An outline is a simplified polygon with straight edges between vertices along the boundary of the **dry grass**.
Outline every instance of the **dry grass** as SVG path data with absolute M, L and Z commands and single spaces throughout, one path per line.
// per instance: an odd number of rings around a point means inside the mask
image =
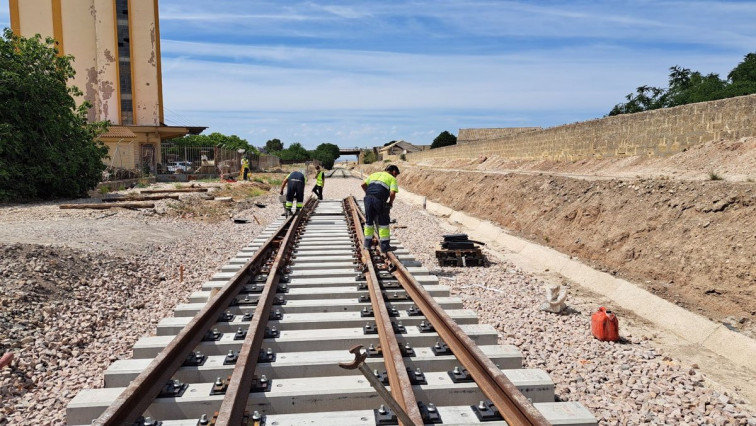
M 273 186 L 267 183 L 262 183 L 254 181 L 248 182 L 239 182 L 222 184 L 221 189 L 213 194 L 216 197 L 230 197 L 235 201 L 243 201 L 252 198 L 267 194 Z

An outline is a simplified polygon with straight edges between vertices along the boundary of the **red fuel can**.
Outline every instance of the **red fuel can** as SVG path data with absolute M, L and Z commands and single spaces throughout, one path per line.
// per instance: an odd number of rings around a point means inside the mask
M 600 307 L 597 312 L 594 313 L 591 318 L 591 329 L 592 333 L 598 340 L 605 341 L 619 341 L 618 322 L 617 317 L 609 310 L 604 307 Z

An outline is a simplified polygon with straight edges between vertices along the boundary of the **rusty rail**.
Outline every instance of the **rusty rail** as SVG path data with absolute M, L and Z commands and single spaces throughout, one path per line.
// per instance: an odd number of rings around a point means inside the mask
M 258 355 L 264 339 L 265 330 L 277 289 L 282 270 L 289 258 L 295 238 L 294 234 L 300 232 L 300 225 L 305 222 L 318 204 L 317 200 L 310 198 L 304 206 L 299 215 L 295 216 L 282 241 L 279 250 L 271 267 L 263 290 L 251 321 L 236 364 L 218 414 L 215 425 L 241 425 L 249 394 L 254 381 L 254 373 L 257 365 Z
M 349 221 L 353 229 L 357 245 L 363 264 L 367 266 L 366 278 L 383 356 L 392 395 L 416 426 L 424 424 L 404 362 L 402 353 L 398 343 L 384 299 L 370 253 L 363 245 L 364 237 L 362 226 L 364 219 L 360 221 L 359 209 L 353 196 L 345 200 L 344 207 Z
M 412 275 L 393 253 L 383 254 L 396 268 L 394 275 L 407 293 L 462 365 L 470 374 L 480 389 L 492 402 L 500 412 L 505 421 L 513 425 L 546 425 L 550 424 L 541 413 L 537 411 L 533 405 L 511 382 L 491 360 L 483 354 L 474 342 L 435 301 L 431 295 L 416 281 Z M 358 213 L 361 223 L 365 220 L 364 214 Z
M 397 268 L 394 275 L 407 293 L 462 365 L 470 374 L 480 389 L 493 403 L 507 422 L 512 425 L 546 425 L 550 424 L 545 418 L 527 399 L 488 357 L 486 357 L 473 341 L 436 302 L 433 298 L 414 278 L 394 254 L 390 251 L 387 255 L 388 260 Z
M 143 412 L 147 410 L 167 382 L 181 366 L 186 358 L 200 342 L 205 333 L 214 324 L 247 282 L 249 277 L 257 272 L 272 253 L 283 233 L 294 219 L 290 217 L 284 221 L 277 231 L 266 241 L 254 255 L 231 279 L 173 339 L 119 396 L 92 424 L 106 426 L 120 426 L 126 424 L 133 424 Z

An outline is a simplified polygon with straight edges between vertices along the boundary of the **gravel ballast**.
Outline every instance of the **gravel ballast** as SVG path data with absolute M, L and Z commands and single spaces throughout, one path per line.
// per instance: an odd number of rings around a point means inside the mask
M 154 333 L 157 322 L 168 315 L 242 247 L 281 213 L 276 194 L 260 198 L 268 207 L 239 211 L 235 217 L 256 217 L 243 225 L 231 222 L 209 223 L 161 214 L 169 201 L 158 201 L 155 210 L 74 211 L 58 209 L 57 204 L 0 207 L 0 355 L 11 351 L 15 357 L 8 367 L 0 368 L 0 424 L 65 424 L 65 407 L 80 389 L 102 387 L 104 371 L 113 360 L 129 358 L 132 344 L 141 336 Z M 481 322 L 493 325 L 500 333 L 500 342 L 518 346 L 523 353 L 524 367 L 545 369 L 555 383 L 559 400 L 582 402 L 604 424 L 756 424 L 756 416 L 737 394 L 708 387 L 702 373 L 693 365 L 685 365 L 663 353 L 644 337 L 627 336 L 624 343 L 599 342 L 590 335 L 591 304 L 569 300 L 570 315 L 555 315 L 540 311 L 545 282 L 511 264 L 504 263 L 489 255 L 490 266 L 483 268 L 439 268 L 433 253 L 445 232 L 436 218 L 398 201 L 391 214 L 400 225 L 393 231 L 400 241 L 469 307 L 479 313 Z M 358 179 L 327 179 L 323 195 L 329 199 L 361 194 Z M 181 265 L 185 266 L 183 281 L 178 278 Z

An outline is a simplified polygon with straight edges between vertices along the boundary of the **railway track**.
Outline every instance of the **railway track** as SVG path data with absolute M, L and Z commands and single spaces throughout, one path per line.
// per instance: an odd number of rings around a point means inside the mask
M 475 312 L 463 309 L 460 299 L 449 296 L 449 289 L 443 286 L 402 247 L 386 255 L 362 246 L 362 213 L 354 197 L 344 200 L 308 201 L 299 216 L 278 219 L 230 261 L 184 303 L 176 306 L 174 316 L 160 321 L 156 335 L 140 339 L 133 347 L 133 359 L 115 361 L 105 373 L 105 389 L 84 389 L 66 407 L 69 425 L 159 425 L 247 424 L 266 425 L 325 424 L 332 425 L 413 424 L 596 424 L 595 418 L 578 402 L 554 402 L 554 384 L 543 370 L 521 369 L 522 357 L 516 347 L 497 344 L 497 331 L 491 326 L 478 324 Z M 387 401 L 370 385 L 377 378 L 392 392 Z

